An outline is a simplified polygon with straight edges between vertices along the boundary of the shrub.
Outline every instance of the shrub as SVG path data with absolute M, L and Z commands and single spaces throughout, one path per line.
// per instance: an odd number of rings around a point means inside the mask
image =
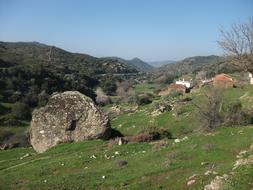
M 152 102 L 152 98 L 153 98 L 151 94 L 143 94 L 138 96 L 137 104 L 139 105 L 143 105 L 148 104 Z
M 220 90 L 212 88 L 213 89 L 209 89 L 203 92 L 204 96 L 204 102 L 201 103 L 203 104 L 195 104 L 193 103 L 197 109 L 197 115 L 200 123 L 203 128 L 208 130 L 216 128 L 222 125 L 223 121 L 222 109 L 223 101 L 223 96 Z
M 14 133 L 8 130 L 2 129 L 0 131 L 0 142 L 2 145 L 2 142 L 8 139 L 12 136 L 14 135 Z
M 0 118 L 0 125 L 7 126 L 21 126 L 22 123 L 16 118 L 11 114 L 7 114 Z
M 248 110 L 243 109 L 242 105 L 240 101 L 236 101 L 236 102 L 231 103 L 227 106 L 225 114 L 224 125 L 228 126 L 235 125 L 243 125 L 250 124 L 252 121 L 252 113 Z
M 30 144 L 29 137 L 29 133 L 27 132 L 22 132 L 24 133 L 19 133 L 12 136 L 7 140 L 3 142 L 3 143 L 7 145 L 9 149 L 19 147 L 28 147 Z
M 31 115 L 30 113 L 30 109 L 28 105 L 24 103 L 18 102 L 14 104 L 12 108 L 12 115 L 17 119 L 22 119 L 27 120 L 25 119 L 30 119 Z
M 176 90 L 171 90 L 169 95 L 171 98 L 175 98 L 180 96 L 184 94 L 183 93 Z
M 0 146 L 5 149 L 8 149 L 18 147 L 26 147 L 30 145 L 29 138 L 29 134 L 28 132 L 16 133 L 15 135 L 15 133 L 8 130 L 3 129 L 3 131 L 1 128 L 0 133 Z
M 127 137 L 127 140 L 130 142 L 149 142 L 153 140 L 155 140 L 155 139 L 154 135 L 147 132 L 142 132 L 142 133 L 135 135 Z
M 146 131 L 143 131 L 136 135 L 126 137 L 127 141 L 132 142 L 149 142 L 154 140 L 167 139 L 165 138 L 170 139 L 172 138 L 172 134 L 167 130 L 161 128 L 157 128 L 153 127 Z
M 162 100 L 164 101 L 157 102 L 153 102 L 151 107 L 151 111 L 153 111 L 158 110 L 162 112 L 167 111 L 171 111 L 172 107 L 171 108 L 170 102 L 166 101 Z
M 102 105 L 100 106 L 104 106 L 110 103 L 111 103 L 110 97 L 106 95 L 103 91 L 103 89 L 99 87 L 98 89 L 97 87 L 96 93 L 97 97 L 96 95 L 96 100 L 97 104 Z

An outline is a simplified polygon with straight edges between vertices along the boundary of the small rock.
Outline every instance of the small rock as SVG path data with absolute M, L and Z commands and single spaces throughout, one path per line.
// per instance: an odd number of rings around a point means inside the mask
M 120 153 L 117 151 L 115 151 L 115 155 L 119 155 Z
M 242 155 L 247 153 L 249 151 L 243 150 L 241 151 L 240 151 L 239 155 Z
M 201 162 L 201 166 L 208 165 L 210 163 L 206 162 Z
M 188 186 L 192 185 L 197 181 L 193 179 L 193 180 L 188 181 L 187 184 Z
M 107 177 L 103 175 L 102 178 L 103 179 L 105 179 Z
M 187 179 L 191 180 L 197 177 L 199 175 L 196 174 L 194 174 Z
M 206 171 L 204 175 L 208 175 L 212 174 L 212 171 L 208 170 L 209 171 Z
M 118 142 L 118 144 L 120 147 L 123 143 L 121 137 Z
M 93 158 L 96 159 L 96 157 L 97 156 L 93 155 L 89 158 Z
M 19 158 L 22 159 L 27 157 L 32 155 L 28 154 L 30 153 L 27 153 L 23 156 Z
M 128 162 L 124 160 L 118 160 L 117 163 L 118 167 L 120 167 L 124 166 L 128 164 Z
M 174 141 L 175 143 L 179 143 L 180 141 L 180 139 L 175 139 Z

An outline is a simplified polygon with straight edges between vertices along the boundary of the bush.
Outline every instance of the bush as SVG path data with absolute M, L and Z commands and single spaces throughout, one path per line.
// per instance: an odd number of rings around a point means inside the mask
M 9 138 L 2 142 L 2 146 L 3 145 L 7 146 L 4 148 L 8 149 L 7 148 L 9 149 L 19 147 L 28 147 L 30 144 L 29 138 L 29 134 L 28 132 L 25 132 L 21 133 L 15 134 L 9 137 Z
M 171 90 L 170 94 L 168 95 L 172 98 L 175 98 L 180 96 L 184 94 L 183 93 L 176 90 Z
M 110 97 L 105 94 L 102 88 L 100 88 L 100 87 L 96 89 L 96 96 L 97 94 L 96 99 L 97 104 L 102 105 L 100 106 L 104 106 L 111 103 Z
M 18 102 L 14 104 L 12 108 L 12 114 L 16 119 L 29 120 L 31 116 L 30 111 L 30 109 L 28 105 L 24 103 Z
M 6 149 L 8 149 L 18 147 L 26 147 L 30 145 L 29 138 L 29 132 L 15 133 L 6 129 L 1 129 L 0 132 L 0 144 L 1 148 Z
M 146 131 L 143 131 L 136 135 L 131 136 L 127 137 L 127 141 L 132 142 L 148 142 L 156 140 L 165 139 L 170 139 L 172 138 L 172 134 L 167 130 L 162 128 L 158 128 L 154 127 L 155 128 L 151 128 Z
M 8 130 L 1 129 L 0 132 L 0 143 L 1 145 L 3 141 L 8 140 L 12 135 L 13 137 L 14 133 Z
M 162 112 L 169 111 L 171 111 L 172 107 L 171 108 L 170 102 L 166 101 L 162 100 L 164 101 L 154 102 L 152 103 L 151 110 L 152 111 L 158 110 Z
M 21 126 L 22 123 L 16 118 L 11 114 L 9 114 L 2 116 L 0 119 L 0 125 L 7 126 Z
M 224 120 L 224 125 L 228 126 L 235 125 L 244 125 L 252 123 L 252 116 L 253 118 L 251 111 L 243 109 L 242 105 L 240 101 L 236 101 L 228 105 L 226 109 Z
M 139 105 L 143 105 L 151 103 L 152 101 L 153 96 L 150 94 L 143 94 L 138 96 L 137 104 Z
M 201 103 L 203 104 L 195 104 L 193 103 L 197 109 L 197 114 L 199 121 L 199 122 L 203 128 L 208 130 L 216 128 L 222 125 L 223 121 L 222 109 L 223 103 L 223 96 L 222 92 L 218 89 L 209 89 L 203 92 L 204 96 L 204 102 Z
M 204 92 L 205 97 L 205 101 L 200 105 L 194 104 L 196 107 L 198 111 L 198 115 L 199 121 L 204 128 L 207 129 L 213 129 L 222 126 L 244 125 L 252 123 L 253 119 L 252 112 L 252 110 L 248 110 L 244 109 L 240 101 L 239 100 L 235 102 L 227 102 L 227 104 L 223 103 L 226 102 L 220 90 L 216 89 L 213 89 L 208 91 Z

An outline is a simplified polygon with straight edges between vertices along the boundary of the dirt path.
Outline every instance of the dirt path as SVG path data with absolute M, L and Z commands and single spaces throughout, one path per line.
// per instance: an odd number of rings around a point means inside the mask
M 244 95 L 239 98 L 242 99 L 243 99 L 248 97 L 250 92 L 248 90 Z
M 15 168 L 21 166 L 32 163 L 37 161 L 52 158 L 50 156 L 46 156 L 46 157 L 39 158 L 34 160 L 32 160 L 25 162 L 15 165 L 5 168 L 1 170 L 0 169 L 1 172 L 4 171 Z

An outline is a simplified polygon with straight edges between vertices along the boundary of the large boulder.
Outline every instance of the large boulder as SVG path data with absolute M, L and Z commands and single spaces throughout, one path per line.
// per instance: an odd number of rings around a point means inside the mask
M 46 106 L 41 108 L 37 109 L 33 112 L 31 124 L 31 143 L 33 147 L 37 152 L 41 153 L 54 146 L 60 143 L 88 140 L 89 139 L 99 139 L 97 138 L 105 139 L 109 138 L 111 131 L 109 120 L 107 116 L 98 108 L 90 98 L 76 91 L 65 91 L 67 92 L 54 94 L 49 100 Z

